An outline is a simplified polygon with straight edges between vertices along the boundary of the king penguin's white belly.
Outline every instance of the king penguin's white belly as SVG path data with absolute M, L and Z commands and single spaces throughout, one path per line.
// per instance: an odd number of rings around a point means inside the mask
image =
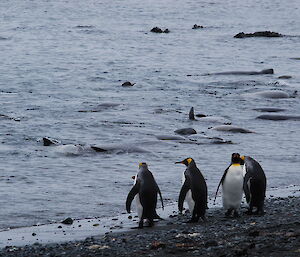
M 135 197 L 136 202 L 136 206 L 139 219 L 141 219 L 143 211 L 143 206 L 141 204 L 139 195 L 138 193 Z
M 222 189 L 223 191 L 222 195 L 223 201 L 223 205 L 224 209 L 234 208 L 235 209 L 239 209 L 242 200 L 243 192 L 243 167 L 240 165 L 231 165 L 228 170 L 226 176 L 224 180 Z
M 241 167 L 243 167 L 243 177 L 245 177 L 247 171 L 246 168 L 246 164 L 245 164 Z
M 195 203 L 192 197 L 192 194 L 191 190 L 188 190 L 187 195 L 186 193 L 185 201 L 187 202 L 190 213 L 194 213 L 193 212 L 194 209 Z M 184 183 L 185 179 L 184 173 L 182 179 L 182 184 Z
M 143 206 L 141 205 L 140 198 L 139 194 L 136 194 L 135 199 L 136 203 L 136 207 L 139 219 L 141 219 L 143 211 Z M 137 174 L 136 173 L 135 179 L 133 184 L 135 185 L 136 183 L 137 178 Z

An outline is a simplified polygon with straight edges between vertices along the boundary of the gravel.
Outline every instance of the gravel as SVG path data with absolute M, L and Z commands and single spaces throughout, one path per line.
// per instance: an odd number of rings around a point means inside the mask
M 214 209 L 208 210 L 206 222 L 201 222 L 194 224 L 188 224 L 184 222 L 189 219 L 184 215 L 172 216 L 165 223 L 166 225 L 152 227 L 154 228 L 134 229 L 127 232 L 117 233 L 110 233 L 104 236 L 90 237 L 82 241 L 44 245 L 37 243 L 29 246 L 21 247 L 10 246 L 0 250 L 0 256 L 86 256 L 200 256 L 281 256 L 300 256 L 300 221 L 299 217 L 300 197 L 291 197 L 287 198 L 275 198 L 267 200 L 265 206 L 266 214 L 263 216 L 249 216 L 245 214 L 238 218 L 225 218 L 223 209 Z

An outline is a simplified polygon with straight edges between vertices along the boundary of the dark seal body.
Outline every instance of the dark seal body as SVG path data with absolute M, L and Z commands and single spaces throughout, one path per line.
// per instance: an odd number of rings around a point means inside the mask
M 205 214 L 207 207 L 207 187 L 206 182 L 201 172 L 197 167 L 195 162 L 192 158 L 188 158 L 183 161 L 178 163 L 184 163 L 187 167 L 184 173 L 184 181 L 179 195 L 178 206 L 179 211 L 182 212 L 183 208 L 183 203 L 185 199 L 189 206 L 190 211 L 192 215 L 190 222 L 198 222 L 200 217 L 203 220 L 205 220 Z
M 245 170 L 244 181 L 243 187 L 246 198 L 247 203 L 249 204 L 249 209 L 247 213 L 252 215 L 254 206 L 257 210 L 253 213 L 261 215 L 264 214 L 264 203 L 266 188 L 267 183 L 265 174 L 260 164 L 255 160 L 248 156 L 246 156 L 241 158 L 244 159 L 244 166 Z
M 127 197 L 126 204 L 126 209 L 129 214 L 132 201 L 137 194 L 137 205 L 138 213 L 140 220 L 139 224 L 139 228 L 143 228 L 143 220 L 147 218 L 149 222 L 149 226 L 153 226 L 153 219 L 161 218 L 156 213 L 157 198 L 157 194 L 160 194 L 161 201 L 163 207 L 163 202 L 160 190 L 150 170 L 149 171 L 146 163 L 140 163 L 139 171 L 135 179 L 135 183 L 133 187 L 129 193 Z

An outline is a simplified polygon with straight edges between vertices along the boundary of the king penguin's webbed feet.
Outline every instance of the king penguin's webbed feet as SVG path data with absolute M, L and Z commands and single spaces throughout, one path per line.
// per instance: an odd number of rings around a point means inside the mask
M 153 227 L 154 225 L 154 221 L 149 219 L 148 220 L 148 227 Z
M 250 215 L 254 214 L 253 213 L 252 210 L 248 209 L 245 213 L 245 214 Z
M 193 217 L 188 221 L 185 223 L 197 223 L 199 221 L 199 217 Z
M 264 210 L 258 210 L 253 213 L 254 215 L 263 216 L 265 214 Z
M 143 227 L 143 220 L 144 219 L 140 220 L 138 227 L 140 229 L 144 228 Z
M 225 217 L 230 217 L 232 214 L 233 209 L 228 209 L 225 214 Z
M 189 220 L 184 223 L 197 223 L 197 221 L 192 219 Z
M 233 215 L 234 218 L 236 218 L 240 217 L 240 215 L 238 211 L 236 210 L 234 210 Z

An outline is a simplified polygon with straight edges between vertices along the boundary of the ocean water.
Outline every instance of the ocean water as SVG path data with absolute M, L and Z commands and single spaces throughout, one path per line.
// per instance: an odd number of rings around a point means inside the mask
M 274 121 L 255 119 L 262 113 L 252 109 L 260 107 L 276 107 L 285 109 L 283 115 L 300 115 L 300 96 L 293 93 L 300 89 L 300 6 L 297 0 L 285 2 L 277 0 L 255 1 L 236 0 L 226 1 L 157 0 L 149 1 L 141 0 L 115 1 L 12 0 L 0 2 L 1 25 L 0 30 L 0 99 L 1 103 L 0 116 L 0 228 L 24 226 L 61 220 L 67 217 L 80 218 L 113 216 L 125 211 L 125 200 L 133 181 L 131 177 L 137 172 L 139 162 L 147 162 L 157 181 L 167 203 L 176 202 L 179 193 L 184 166 L 173 164 L 187 157 L 193 157 L 206 178 L 210 197 L 214 195 L 218 183 L 234 152 L 252 156 L 262 164 L 268 180 L 268 187 L 280 187 L 292 184 L 300 185 L 300 131 L 299 120 Z M 253 32 L 263 30 L 275 31 L 290 36 L 279 38 L 258 38 L 234 39 L 234 35 L 242 31 Z M 174 130 L 192 126 L 199 134 L 180 141 L 158 140 L 157 135 L 175 135 Z M 273 67 L 275 74 L 251 76 L 217 75 L 201 76 L 206 73 L 229 71 L 258 71 Z M 225 122 L 254 131 L 248 134 L 217 131 L 210 129 Z M 294 97 L 280 99 L 259 98 L 254 93 L 266 90 L 281 90 Z M 204 113 L 212 118 L 188 120 L 188 111 L 193 105 L 196 113 Z M 42 143 L 43 136 L 59 140 L 60 145 L 45 147 Z M 234 144 L 214 144 L 206 137 L 219 137 Z M 156 26 L 171 30 L 169 34 L 156 34 L 149 31 Z M 113 149 L 107 153 L 96 153 L 90 149 L 90 145 Z M 127 88 L 120 86 L 125 81 L 136 83 L 133 87 Z M 191 29 L 196 22 L 206 28 L 196 30 Z M 292 79 L 284 80 L 277 78 L 282 75 L 291 75 Z

